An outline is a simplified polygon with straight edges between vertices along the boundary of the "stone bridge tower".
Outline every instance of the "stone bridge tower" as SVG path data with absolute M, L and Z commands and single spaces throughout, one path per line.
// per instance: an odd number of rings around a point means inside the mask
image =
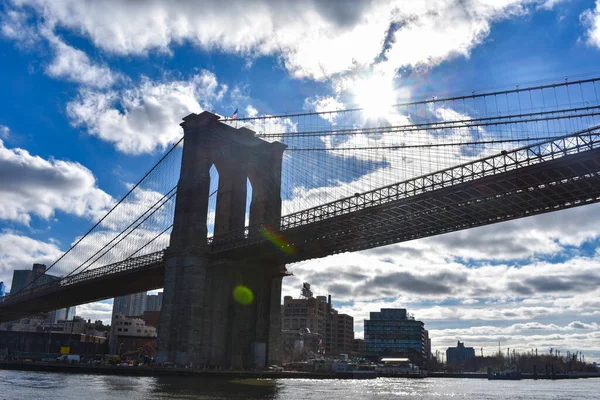
M 181 365 L 192 363 L 198 366 L 208 365 L 229 368 L 259 367 L 279 362 L 281 326 L 280 318 L 281 282 L 285 268 L 274 261 L 253 262 L 252 255 L 242 261 L 212 257 L 207 242 L 207 223 L 210 181 L 209 169 L 214 164 L 219 174 L 214 234 L 238 235 L 243 240 L 246 212 L 247 178 L 252 183 L 252 196 L 249 219 L 251 225 L 269 221 L 278 221 L 281 215 L 281 170 L 283 153 L 286 146 L 278 142 L 270 143 L 254 137 L 254 132 L 245 128 L 236 129 L 218 121 L 219 117 L 207 111 L 197 115 L 192 113 L 183 119 L 184 143 L 180 179 L 178 184 L 174 222 L 169 246 L 165 254 L 165 275 L 163 303 L 160 318 L 157 363 L 172 362 Z M 249 288 L 255 296 L 250 304 L 240 304 L 233 298 L 233 289 L 241 285 Z

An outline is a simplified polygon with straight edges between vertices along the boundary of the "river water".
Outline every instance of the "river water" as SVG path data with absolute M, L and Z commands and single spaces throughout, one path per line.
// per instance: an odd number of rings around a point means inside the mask
M 232 381 L 225 379 L 210 379 L 175 377 L 131 377 L 25 372 L 0 370 L 0 399 L 28 399 L 62 400 L 87 399 L 95 400 L 116 399 L 279 399 L 305 400 L 318 399 L 350 399 L 354 400 L 389 399 L 471 399 L 475 400 L 498 399 L 537 399 L 541 400 L 568 399 L 578 399 L 583 400 L 600 398 L 600 378 L 552 381 L 489 381 L 482 379 L 429 378 L 425 379 L 381 378 L 370 380 L 323 380 L 293 379 Z

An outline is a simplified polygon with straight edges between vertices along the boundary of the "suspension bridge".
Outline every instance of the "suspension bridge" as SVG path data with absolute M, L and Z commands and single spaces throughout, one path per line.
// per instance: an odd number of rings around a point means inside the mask
M 600 77 L 440 98 L 436 97 L 394 105 L 377 117 L 367 117 L 360 109 L 259 116 L 230 120 L 205 112 L 184 117 L 183 135 L 131 189 L 91 229 L 46 270 L 61 278 L 42 285 L 34 279 L 23 290 L 1 299 L 0 322 L 74 305 L 164 287 L 158 359 L 182 364 L 190 362 L 228 367 L 253 367 L 258 361 L 275 363 L 279 346 L 281 282 L 287 272 L 286 265 L 339 253 L 363 250 L 598 202 L 600 196 L 600 103 L 597 92 Z M 251 289 L 255 297 L 251 305 L 236 304 L 231 294 L 239 284 Z

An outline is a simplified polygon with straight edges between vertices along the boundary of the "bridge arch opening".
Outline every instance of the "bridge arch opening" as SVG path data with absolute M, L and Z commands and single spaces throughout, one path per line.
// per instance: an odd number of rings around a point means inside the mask
M 245 215 L 244 224 L 246 226 L 250 225 L 249 224 L 250 218 L 250 213 L 252 201 L 253 191 L 253 189 L 252 184 L 248 176 L 246 184 L 247 185 L 246 196 Z
M 209 177 L 210 181 L 209 190 L 209 197 L 208 201 L 207 220 L 206 222 L 207 226 L 207 231 L 208 237 L 214 236 L 216 215 L 216 210 L 218 194 L 219 182 L 219 173 L 217 168 L 215 164 L 212 164 L 209 171 Z

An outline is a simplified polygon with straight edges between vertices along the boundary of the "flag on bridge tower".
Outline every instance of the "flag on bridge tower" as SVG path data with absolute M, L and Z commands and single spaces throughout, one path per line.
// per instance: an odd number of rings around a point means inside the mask
M 231 118 L 233 120 L 237 119 L 238 117 L 238 108 L 236 108 Z

